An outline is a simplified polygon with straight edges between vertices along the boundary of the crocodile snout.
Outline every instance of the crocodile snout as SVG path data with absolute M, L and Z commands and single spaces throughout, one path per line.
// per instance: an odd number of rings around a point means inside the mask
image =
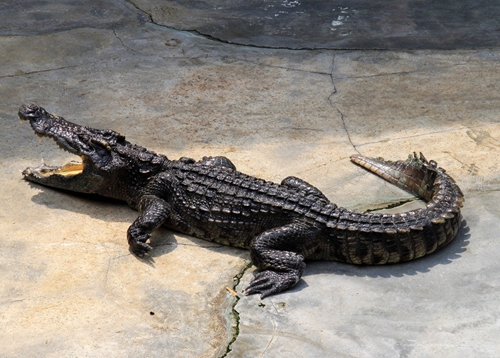
M 18 115 L 20 120 L 29 120 L 40 116 L 41 107 L 35 104 L 29 103 L 31 104 L 23 104 L 19 109 Z

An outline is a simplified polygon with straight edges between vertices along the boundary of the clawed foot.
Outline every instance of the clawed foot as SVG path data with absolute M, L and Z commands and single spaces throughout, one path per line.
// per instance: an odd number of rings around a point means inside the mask
M 271 295 L 281 292 L 290 288 L 298 282 L 300 278 L 300 274 L 297 272 L 279 272 L 266 270 L 257 274 L 254 279 L 250 284 L 245 291 L 245 295 L 257 294 L 261 294 L 261 299 Z
M 144 256 L 148 256 L 149 251 L 151 251 L 152 247 L 148 244 L 144 242 L 141 241 L 137 241 L 130 244 L 130 250 L 137 256 L 143 258 Z
M 141 233 L 139 230 L 129 229 L 128 234 L 128 241 L 130 250 L 137 256 L 141 258 L 148 255 L 148 252 L 152 250 L 152 247 L 145 242 L 149 239 L 150 235 L 148 234 Z

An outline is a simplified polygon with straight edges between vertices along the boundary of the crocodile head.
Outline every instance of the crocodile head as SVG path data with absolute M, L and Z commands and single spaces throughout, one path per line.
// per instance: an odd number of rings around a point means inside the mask
M 147 164 L 151 168 L 153 161 L 158 167 L 160 156 L 127 142 L 125 137 L 114 131 L 89 128 L 72 123 L 59 116 L 49 113 L 43 108 L 35 104 L 25 104 L 20 107 L 18 115 L 21 121 L 28 121 L 37 136 L 41 138 L 45 137 L 52 138 L 60 148 L 80 157 L 82 162 L 73 161 L 60 166 L 51 166 L 43 164 L 37 167 L 28 167 L 23 172 L 24 178 L 29 181 L 56 188 L 85 193 L 92 193 L 129 201 L 127 182 L 134 175 L 134 182 L 140 181 L 141 177 L 148 174 L 151 170 L 141 170 L 141 165 Z M 145 161 L 143 157 L 147 157 L 150 159 Z

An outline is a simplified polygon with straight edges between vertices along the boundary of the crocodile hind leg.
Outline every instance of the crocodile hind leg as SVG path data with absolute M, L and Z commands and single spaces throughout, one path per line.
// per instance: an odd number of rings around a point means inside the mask
M 316 250 L 319 244 L 319 229 L 312 225 L 301 222 L 295 222 L 288 225 L 268 230 L 254 238 L 250 245 L 250 251 L 252 262 L 259 270 L 254 279 L 245 291 L 246 294 L 261 294 L 261 298 L 284 291 L 294 286 L 300 279 L 305 267 L 304 258 Z
M 328 198 L 318 189 L 312 185 L 305 181 L 299 178 L 293 176 L 289 176 L 282 180 L 281 185 L 297 189 L 303 191 L 307 195 L 312 195 L 329 202 Z
M 198 163 L 209 166 L 216 167 L 224 167 L 229 169 L 236 170 L 236 168 L 234 164 L 227 158 L 223 156 L 206 156 L 201 159 Z M 192 164 L 197 162 L 194 159 L 186 157 L 182 157 L 177 161 L 187 164 Z
M 201 161 L 198 161 L 202 164 L 215 167 L 225 167 L 229 169 L 236 170 L 236 168 L 234 164 L 227 158 L 223 156 L 214 156 L 216 157 L 210 156 L 204 156 Z

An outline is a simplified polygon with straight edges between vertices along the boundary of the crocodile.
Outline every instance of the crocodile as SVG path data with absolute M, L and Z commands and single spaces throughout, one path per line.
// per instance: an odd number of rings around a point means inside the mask
M 339 207 L 333 203 L 317 188 L 294 176 L 287 177 L 279 184 L 250 176 L 237 171 L 231 160 L 221 156 L 205 157 L 198 161 L 185 157 L 173 160 L 127 141 L 123 135 L 111 130 L 101 130 L 75 124 L 34 104 L 24 104 L 19 109 L 19 118 L 29 122 L 37 136 L 52 138 L 59 147 L 81 158 L 81 162 L 72 161 L 62 166 L 41 165 L 24 169 L 23 175 L 26 180 L 47 186 L 76 192 L 95 194 L 124 201 L 140 214 L 126 231 L 130 251 L 139 257 L 145 257 L 152 248 L 147 242 L 154 230 L 162 225 L 179 232 L 220 244 L 249 249 L 251 261 L 258 268 L 253 279 L 244 292 L 248 294 L 260 294 L 262 298 L 287 290 L 299 282 L 305 267 L 304 259 L 329 260 L 361 265 L 391 264 L 416 259 L 442 248 L 454 238 L 459 230 L 464 196 L 454 180 L 434 161 L 414 153 L 405 161 L 389 161 L 357 155 L 350 156 L 352 161 L 427 202 L 426 207 L 398 214 L 362 213 Z

